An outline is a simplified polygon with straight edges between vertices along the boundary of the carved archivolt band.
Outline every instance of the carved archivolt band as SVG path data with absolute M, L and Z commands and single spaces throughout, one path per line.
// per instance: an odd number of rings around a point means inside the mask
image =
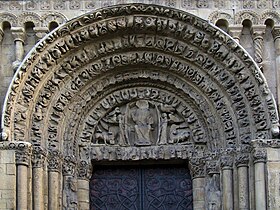
M 74 19 L 56 30 L 39 43 L 18 69 L 7 96 L 3 116 L 3 130 L 8 133 L 9 140 L 24 141 L 28 140 L 37 146 L 49 149 L 49 155 L 59 153 L 49 160 L 50 170 L 59 170 L 64 167 L 57 163 L 65 156 L 74 156 L 76 160 L 89 161 L 89 143 L 110 145 L 137 146 L 171 145 L 176 143 L 202 146 L 203 150 L 214 150 L 220 147 L 229 148 L 239 144 L 248 145 L 253 138 L 270 138 L 279 132 L 271 133 L 279 123 L 274 101 L 261 72 L 254 62 L 234 40 L 212 25 L 190 14 L 164 7 L 138 4 L 111 7 L 93 12 Z M 154 142 L 147 141 L 148 137 L 154 137 Z M 65 174 L 72 170 L 65 169 Z

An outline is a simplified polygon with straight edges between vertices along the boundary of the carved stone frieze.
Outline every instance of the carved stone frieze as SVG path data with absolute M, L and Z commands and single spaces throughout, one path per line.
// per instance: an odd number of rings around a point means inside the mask
M 90 158 L 94 161 L 113 161 L 122 160 L 127 161 L 150 160 L 163 160 L 182 159 L 187 160 L 190 155 L 190 153 L 194 148 L 190 145 L 166 145 L 156 146 L 134 147 L 136 146 L 128 147 L 105 146 L 99 146 L 93 145 L 90 149 Z

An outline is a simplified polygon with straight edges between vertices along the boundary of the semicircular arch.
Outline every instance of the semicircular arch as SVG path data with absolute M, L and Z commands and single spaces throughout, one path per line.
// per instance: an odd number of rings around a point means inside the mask
M 251 57 L 233 39 L 213 25 L 193 15 L 174 9 L 164 7 L 141 4 L 132 4 L 111 7 L 92 12 L 69 21 L 51 33 L 38 44 L 23 62 L 16 73 L 6 98 L 2 120 L 3 130 L 9 133 L 9 140 L 30 141 L 36 146 L 41 146 L 48 149 L 61 152 L 66 148 L 66 153 L 73 151 L 72 155 L 83 156 L 79 149 L 94 143 L 99 139 L 106 145 L 113 145 L 123 137 L 127 144 L 136 144 L 137 123 L 141 117 L 138 111 L 151 110 L 151 115 L 146 117 L 150 119 L 150 132 L 154 139 L 153 145 L 159 145 L 159 139 L 163 134 L 163 128 L 157 125 L 166 124 L 165 144 L 172 144 L 176 141 L 183 145 L 189 144 L 211 150 L 221 148 L 234 148 L 241 144 L 249 145 L 251 139 L 260 138 L 271 138 L 278 133 L 278 116 L 272 95 L 260 70 Z M 124 115 L 123 124 L 126 133 L 120 134 L 120 122 L 116 118 Z M 134 128 L 128 128 L 126 124 L 133 124 Z M 113 135 L 117 128 L 119 137 Z M 158 93 L 157 98 L 153 95 L 150 93 Z M 129 142 L 128 139 L 133 139 L 134 143 Z

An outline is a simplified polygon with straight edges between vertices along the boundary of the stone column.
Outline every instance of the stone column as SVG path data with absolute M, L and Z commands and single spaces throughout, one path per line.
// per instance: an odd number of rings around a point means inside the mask
M 223 209 L 228 210 L 233 210 L 234 208 L 234 200 L 233 181 L 233 160 L 232 156 L 228 155 L 225 155 L 221 157 L 221 161 L 222 177 L 222 183 L 223 187 L 222 194 L 223 194 L 222 203 Z
M 76 173 L 77 171 L 77 166 L 76 164 L 77 162 L 74 156 L 70 155 L 69 155 L 64 158 L 62 171 L 63 173 L 63 209 L 80 209 L 78 207 L 77 190 L 78 192 L 77 181 Z
M 33 29 L 35 33 L 36 38 L 36 42 L 37 42 L 43 38 L 49 31 L 50 30 L 46 27 L 34 27 Z
M 247 153 L 243 153 L 243 151 L 241 151 L 237 154 L 235 163 L 237 168 L 238 184 L 238 192 L 239 210 L 248 210 L 250 209 L 249 200 L 249 176 L 248 172 L 249 154 Z
M 195 157 L 190 160 L 189 166 L 192 178 L 193 192 L 193 206 L 194 210 L 204 209 L 206 208 L 205 199 L 205 189 L 206 185 L 205 176 L 205 162 L 203 158 L 201 157 Z
M 280 27 L 276 27 L 278 28 L 274 28 L 272 32 L 274 38 L 274 42 L 276 55 L 276 71 L 277 93 L 277 98 L 278 98 L 277 102 L 278 110 L 280 109 L 280 78 Z
M 254 174 L 255 194 L 255 209 L 258 210 L 266 210 L 267 208 L 266 201 L 267 197 L 266 192 L 266 175 L 265 177 L 266 172 L 265 170 L 266 158 L 267 154 L 265 149 L 258 147 L 257 142 L 258 140 L 254 141 L 256 142 L 253 141 L 254 151 L 253 149 L 254 167 Z
M 20 27 L 12 27 L 11 29 L 13 37 L 14 37 L 15 49 L 15 60 L 12 65 L 13 65 L 13 70 L 15 71 L 19 66 L 23 59 L 24 55 L 24 43 L 26 35 L 24 28 Z
M 233 25 L 229 26 L 229 33 L 233 38 L 235 41 L 239 43 L 240 42 L 240 38 L 243 26 L 241 25 Z
M 86 210 L 88 209 L 90 204 L 89 191 L 89 180 L 91 176 L 92 172 L 92 170 L 91 163 L 83 160 L 79 162 L 78 177 L 78 196 L 79 210 Z
M 32 169 L 32 174 L 33 180 L 32 178 L 33 198 L 33 210 L 43 210 L 44 208 L 44 188 L 46 188 L 46 186 L 44 186 L 44 178 L 43 180 L 44 174 L 44 169 L 46 157 L 46 152 L 40 147 L 34 147 L 33 150 L 32 161 L 32 165 L 33 171 Z
M 51 210 L 55 209 L 59 209 L 61 190 L 61 164 L 61 155 L 59 151 L 55 150 L 53 151 L 49 151 L 48 158 L 48 209 Z
M 16 173 L 17 181 L 17 194 L 16 209 L 19 210 L 27 210 L 28 208 L 28 167 L 30 163 L 31 149 L 31 144 L 26 142 L 18 142 L 17 146 L 15 156 L 16 154 L 16 167 L 17 175 Z
M 254 50 L 255 50 L 254 59 L 258 64 L 260 67 L 263 61 L 263 49 L 264 43 L 263 38 L 265 31 L 266 26 L 265 25 L 261 25 L 259 26 L 253 26 L 253 32 Z

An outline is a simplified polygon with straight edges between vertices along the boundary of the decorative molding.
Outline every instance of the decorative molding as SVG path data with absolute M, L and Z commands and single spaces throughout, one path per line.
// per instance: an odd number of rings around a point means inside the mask
M 230 26 L 231 25 L 234 24 L 234 20 L 231 14 L 223 12 L 217 11 L 215 11 L 211 13 L 208 17 L 208 18 L 210 21 L 211 22 L 214 24 L 217 24 L 215 23 L 219 20 L 226 20 Z
M 260 18 L 258 14 L 257 13 L 252 11 L 253 10 L 243 10 L 245 11 L 241 11 L 235 14 L 234 18 L 235 20 L 235 24 L 237 24 L 242 25 L 243 21 L 248 19 L 249 20 L 251 21 L 253 25 L 257 25 L 259 22 L 259 18 Z

